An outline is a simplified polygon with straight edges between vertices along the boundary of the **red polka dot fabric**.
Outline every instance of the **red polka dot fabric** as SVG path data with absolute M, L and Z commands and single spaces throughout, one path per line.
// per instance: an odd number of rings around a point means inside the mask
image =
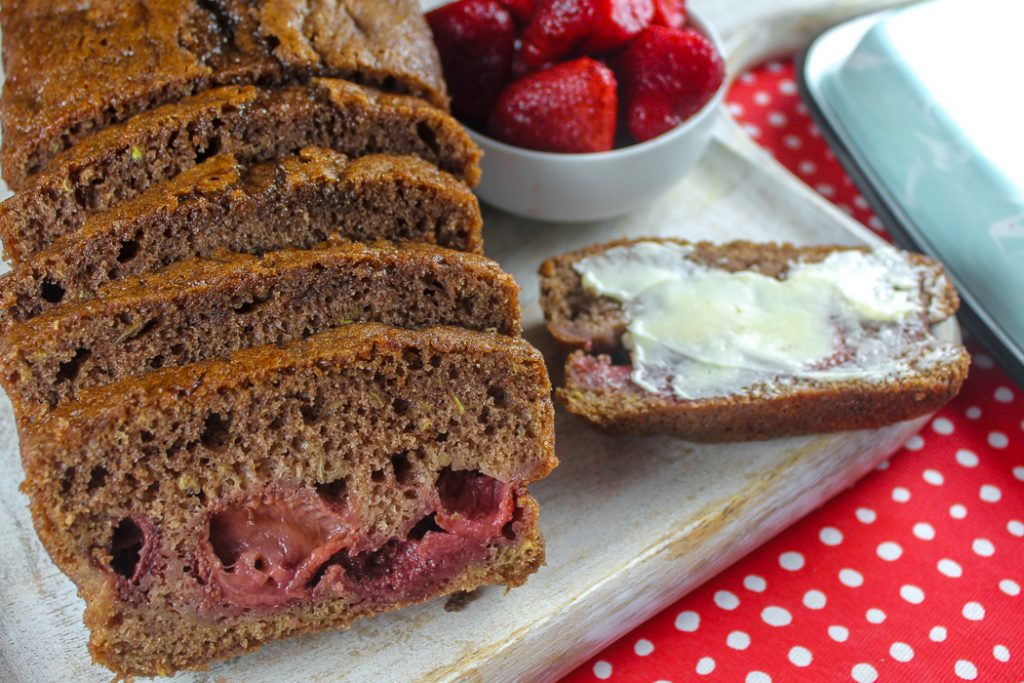
M 671 605 L 579 667 L 564 680 L 571 682 L 739 681 L 749 683 L 796 681 L 1024 681 L 1024 393 L 976 347 L 972 347 L 973 366 L 963 391 L 892 459 L 854 486 L 694 592 Z M 881 227 L 822 139 L 797 96 L 792 63 L 771 63 L 741 77 L 729 95 L 729 108 L 746 130 L 785 166 L 848 213 L 881 233 Z

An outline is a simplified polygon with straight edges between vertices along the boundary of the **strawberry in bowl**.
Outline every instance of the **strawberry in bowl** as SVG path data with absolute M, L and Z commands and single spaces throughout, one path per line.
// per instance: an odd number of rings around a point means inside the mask
M 482 200 L 516 214 L 556 221 L 594 220 L 622 214 L 647 204 L 675 183 L 696 160 L 710 138 L 712 113 L 724 90 L 725 68 L 719 42 L 711 29 L 680 0 L 456 0 L 427 13 L 452 98 L 452 109 L 484 151 L 483 180 L 477 190 Z

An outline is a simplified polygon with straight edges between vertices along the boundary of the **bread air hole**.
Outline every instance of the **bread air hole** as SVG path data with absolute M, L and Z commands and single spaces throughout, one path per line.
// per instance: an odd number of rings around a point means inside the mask
M 145 539 L 142 531 L 138 524 L 130 518 L 123 518 L 119 523 L 114 532 L 111 543 L 111 556 L 110 565 L 114 572 L 128 580 L 133 579 L 140 560 L 141 554 Z
M 40 294 L 43 300 L 49 303 L 54 304 L 60 303 L 63 299 L 65 295 L 65 289 L 57 283 L 47 280 L 40 285 Z
M 228 442 L 230 438 L 230 419 L 224 419 L 219 413 L 210 413 L 206 418 L 204 426 L 204 430 L 200 438 L 200 443 L 206 448 L 210 450 L 217 450 L 224 447 Z
M 59 383 L 64 382 L 71 382 L 76 379 L 80 371 L 82 364 L 91 356 L 91 351 L 86 348 L 78 348 L 73 357 L 69 360 L 59 364 L 56 381 Z

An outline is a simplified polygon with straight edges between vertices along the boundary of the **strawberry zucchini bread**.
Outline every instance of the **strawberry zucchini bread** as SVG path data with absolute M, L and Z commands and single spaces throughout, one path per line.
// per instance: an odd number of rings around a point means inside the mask
M 941 266 L 925 257 L 888 248 L 811 247 L 735 242 L 719 245 L 664 238 L 619 241 L 590 247 L 550 259 L 540 267 L 542 305 L 550 334 L 573 350 L 566 362 L 564 384 L 556 394 L 569 410 L 603 430 L 616 433 L 670 433 L 698 441 L 738 441 L 807 433 L 871 428 L 924 415 L 939 408 L 959 391 L 970 360 L 963 346 L 938 339 L 934 327 L 953 316 L 959 301 Z

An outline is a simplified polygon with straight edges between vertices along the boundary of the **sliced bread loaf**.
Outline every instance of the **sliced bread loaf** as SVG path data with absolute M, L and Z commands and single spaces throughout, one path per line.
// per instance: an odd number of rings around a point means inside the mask
M 6 258 L 17 264 L 65 234 L 79 229 L 89 216 L 106 210 L 218 154 L 232 154 L 240 163 L 251 164 L 294 154 L 306 146 L 326 147 L 351 157 L 382 153 L 418 156 L 472 185 L 478 181 L 480 151 L 453 117 L 419 99 L 385 93 L 337 79 L 314 79 L 309 85 L 274 88 L 232 86 L 215 89 L 145 112 L 91 136 L 62 154 L 28 182 L 8 181 L 19 193 L 0 204 L 0 233 Z
M 602 429 L 614 433 L 673 433 L 696 441 L 734 441 L 806 433 L 871 428 L 923 415 L 937 409 L 957 393 L 966 375 L 969 358 L 962 346 L 936 340 L 932 326 L 953 316 L 959 301 L 941 266 L 925 257 L 887 249 L 877 252 L 877 259 L 850 270 L 853 291 L 869 283 L 870 274 L 895 278 L 890 291 L 871 291 L 855 304 L 869 309 L 878 295 L 882 306 L 900 304 L 899 316 L 883 313 L 853 322 L 837 307 L 827 274 L 858 262 L 841 260 L 854 253 L 875 258 L 869 250 L 840 247 L 802 247 L 744 242 L 692 244 L 675 238 L 617 241 L 558 256 L 540 266 L 542 305 L 551 335 L 574 351 L 566 362 L 564 384 L 556 393 L 567 408 Z M 800 325 L 819 326 L 826 336 L 823 354 L 810 366 L 790 361 L 793 347 L 813 341 L 813 334 L 803 335 Z M 816 301 L 814 280 L 790 300 L 775 290 L 816 265 L 824 304 Z M 661 289 L 663 281 L 712 274 L 704 288 Z M 736 301 L 720 301 L 720 293 L 731 284 L 722 274 L 736 274 L 745 280 Z M 695 312 L 687 319 L 651 322 L 645 316 L 673 316 L 672 308 L 659 309 L 666 301 Z M 595 265 L 610 266 L 617 283 L 590 269 Z M 701 300 L 672 299 L 680 291 L 705 294 Z M 673 338 L 670 344 L 649 336 L 654 328 Z M 817 306 L 823 311 L 820 321 L 801 315 Z M 723 331 L 717 338 L 702 338 L 703 328 Z M 760 331 L 748 322 L 759 318 L 769 329 Z M 774 320 L 762 310 L 772 305 L 780 314 Z M 615 293 L 636 286 L 644 295 Z M 784 317 L 799 314 L 793 323 Z
M 93 297 L 102 285 L 126 276 L 148 272 L 177 261 L 210 256 L 220 249 L 249 253 L 313 246 L 333 235 L 356 240 L 416 240 L 472 252 L 481 251 L 481 220 L 478 202 L 466 186 L 417 157 L 371 155 L 353 160 L 329 150 L 309 148 L 296 157 L 245 166 L 229 155 L 220 155 L 104 213 L 95 215 L 78 231 L 66 235 L 0 279 L 0 327 L 29 319 L 55 305 Z
M 351 623 L 355 619 L 486 583 L 520 584 L 543 563 L 543 545 L 528 484 L 547 475 L 555 464 L 550 386 L 541 354 L 519 338 L 448 328 L 407 331 L 376 324 L 354 324 L 281 347 L 271 345 L 238 352 L 228 359 L 155 371 L 115 385 L 85 391 L 22 440 L 25 484 L 38 534 L 59 567 L 73 579 L 84 599 L 94 659 L 122 675 L 168 674 L 254 649 L 267 641 Z
M 496 263 L 480 256 L 413 242 L 400 244 L 382 243 L 336 243 L 310 250 L 273 252 L 260 257 L 223 252 L 211 258 L 179 262 L 150 274 L 123 279 L 101 288 L 96 298 L 68 303 L 9 329 L 0 352 L 0 377 L 22 426 L 48 414 L 59 402 L 78 395 L 85 388 L 107 384 L 153 369 L 221 357 L 243 348 L 295 340 L 350 323 L 372 321 L 408 328 L 448 325 L 518 337 L 520 329 L 518 286 Z
M 312 76 L 343 78 L 426 99 L 444 109 L 447 101 L 436 51 L 416 0 L 343 0 L 339 2 L 282 0 L 219 0 L 198 3 L 181 0 L 124 0 L 86 5 L 48 0 L 16 0 L 4 3 L 1 13 L 5 78 L 2 104 L 4 176 L 12 186 L 43 167 L 58 153 L 99 130 L 151 108 L 221 85 L 238 85 L 300 83 Z

